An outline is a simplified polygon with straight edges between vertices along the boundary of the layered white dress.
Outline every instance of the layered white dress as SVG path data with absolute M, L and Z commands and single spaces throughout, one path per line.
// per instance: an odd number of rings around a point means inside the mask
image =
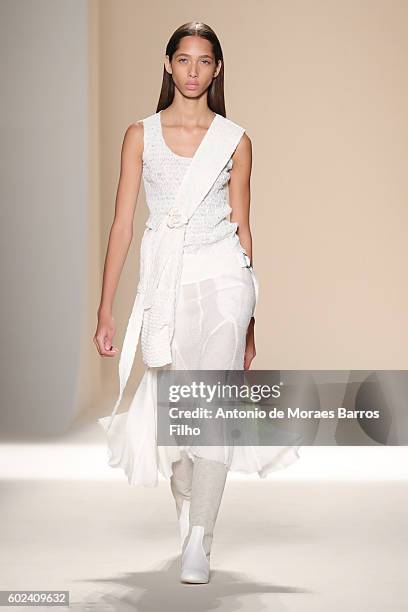
M 176 302 L 174 332 L 171 343 L 171 362 L 160 367 L 167 369 L 186 370 L 243 370 L 247 329 L 258 299 L 258 282 L 237 234 L 238 224 L 227 220 L 230 212 L 228 184 L 233 163 L 231 157 L 190 219 L 186 229 L 183 251 L 180 284 Z M 262 479 L 272 472 L 286 467 L 299 459 L 298 446 L 162 446 L 157 444 L 157 375 L 160 368 L 148 366 L 127 411 L 97 420 L 107 434 L 109 466 L 123 468 L 130 485 L 157 486 L 159 472 L 168 480 L 172 473 L 172 463 L 180 459 L 182 449 L 194 460 L 196 455 L 224 462 L 230 470 L 245 473 L 258 473 Z M 164 141 L 159 111 L 144 120 L 143 178 L 150 215 L 146 223 L 146 232 L 152 232 L 174 204 L 177 192 L 193 158 L 182 157 L 172 152 Z

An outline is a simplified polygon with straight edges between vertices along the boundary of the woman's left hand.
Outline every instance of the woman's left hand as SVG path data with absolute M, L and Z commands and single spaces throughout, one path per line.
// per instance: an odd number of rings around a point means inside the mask
M 252 361 L 256 355 L 255 342 L 254 331 L 255 321 L 254 317 L 252 317 L 249 324 L 246 336 L 246 346 L 244 358 L 244 370 L 248 370 L 250 367 Z

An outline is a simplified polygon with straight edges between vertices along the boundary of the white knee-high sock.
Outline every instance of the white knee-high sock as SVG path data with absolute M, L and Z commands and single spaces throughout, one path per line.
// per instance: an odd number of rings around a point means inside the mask
M 203 545 L 206 555 L 209 561 L 213 537 L 213 533 L 226 481 L 228 471 L 228 467 L 224 464 L 218 461 L 196 456 L 194 460 L 193 473 L 190 502 L 189 525 L 189 531 L 183 545 L 183 553 L 189 540 L 191 533 L 193 527 L 198 525 L 204 527 Z
M 170 485 L 173 496 L 175 500 L 176 506 L 177 517 L 180 518 L 183 500 L 189 501 L 191 496 L 193 469 L 193 460 L 189 457 L 185 451 L 181 451 L 181 459 L 178 461 L 172 464 L 173 473 L 170 479 Z

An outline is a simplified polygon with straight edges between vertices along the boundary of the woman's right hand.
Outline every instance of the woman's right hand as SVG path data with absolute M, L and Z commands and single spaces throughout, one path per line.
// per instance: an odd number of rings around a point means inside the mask
M 98 312 L 98 323 L 96 332 L 94 336 L 93 341 L 100 355 L 105 356 L 114 357 L 119 351 L 118 347 L 113 347 L 112 343 L 115 332 L 115 323 L 112 314 Z

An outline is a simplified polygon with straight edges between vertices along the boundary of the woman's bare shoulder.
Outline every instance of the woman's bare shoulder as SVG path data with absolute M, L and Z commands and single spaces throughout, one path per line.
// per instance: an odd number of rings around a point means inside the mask
M 144 126 L 143 121 L 140 121 L 133 123 L 128 126 L 126 131 L 125 136 L 137 142 L 138 141 L 143 140 Z
M 234 152 L 233 157 L 234 161 L 240 163 L 244 163 L 251 160 L 252 154 L 252 142 L 249 136 L 245 130 Z
M 241 152 L 250 152 L 252 147 L 252 142 L 247 132 L 248 131 L 245 131 L 242 136 L 239 142 L 237 149 L 239 148 Z
M 136 154 L 142 155 L 143 151 L 144 131 L 143 121 L 139 121 L 129 125 L 125 132 L 123 144 L 124 148 L 131 151 Z

